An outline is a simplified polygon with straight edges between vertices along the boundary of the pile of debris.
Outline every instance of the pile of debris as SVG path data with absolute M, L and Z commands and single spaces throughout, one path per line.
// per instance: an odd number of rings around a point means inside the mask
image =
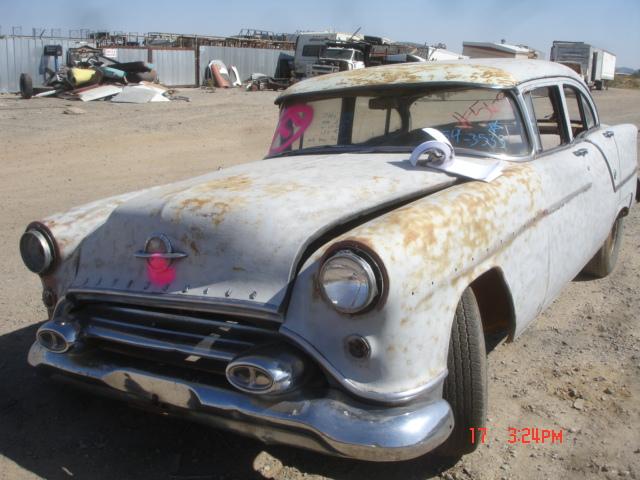
M 53 96 L 84 101 L 103 100 L 110 100 L 114 102 L 129 103 L 167 102 L 173 99 L 185 99 L 185 97 L 173 97 L 174 91 L 158 83 L 158 76 L 153 64 L 141 61 L 121 63 L 102 55 L 102 50 L 86 46 L 68 49 L 66 65 L 53 71 L 48 69 L 44 87 L 34 88 L 32 78 L 24 72 L 20 77 L 20 90 L 22 98 Z
M 291 79 L 287 78 L 275 78 L 259 73 L 254 73 L 243 82 L 237 67 L 233 65 L 228 67 L 220 60 L 211 60 L 205 70 L 203 84 L 206 86 L 224 88 L 239 87 L 244 86 L 247 91 L 270 90 L 282 90 L 287 88 L 291 83 Z

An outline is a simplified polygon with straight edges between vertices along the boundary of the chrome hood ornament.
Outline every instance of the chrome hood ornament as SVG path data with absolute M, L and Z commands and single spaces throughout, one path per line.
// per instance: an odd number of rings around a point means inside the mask
M 171 243 L 168 237 L 163 234 L 154 234 L 148 238 L 145 243 L 144 249 L 133 254 L 137 258 L 142 258 L 148 260 L 158 258 L 167 260 L 170 262 L 177 259 L 183 258 L 189 255 L 183 252 L 174 251 Z

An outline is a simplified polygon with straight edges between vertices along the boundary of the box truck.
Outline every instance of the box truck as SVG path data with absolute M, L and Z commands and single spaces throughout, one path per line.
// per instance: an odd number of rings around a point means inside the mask
M 582 42 L 560 41 L 554 41 L 551 50 L 550 60 L 563 64 L 571 68 L 581 75 L 588 86 L 600 90 L 606 85 L 606 81 L 614 80 L 615 70 L 616 56 L 605 50 Z

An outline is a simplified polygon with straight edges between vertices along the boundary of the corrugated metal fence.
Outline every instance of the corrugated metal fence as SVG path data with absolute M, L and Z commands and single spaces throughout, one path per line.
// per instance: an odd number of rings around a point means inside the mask
M 154 64 L 159 77 L 159 81 L 166 86 L 197 86 L 195 63 L 195 51 L 191 49 L 163 48 L 133 48 L 116 48 L 117 53 L 116 60 L 117 62 L 149 61 Z
M 195 61 L 195 50 L 161 49 L 152 49 L 152 61 L 156 67 L 160 82 L 168 86 L 195 86 L 197 83 Z
M 145 48 L 120 48 L 116 49 L 117 54 L 115 60 L 122 63 L 139 61 L 148 62 L 148 50 Z
M 150 61 L 155 64 L 160 81 L 167 86 L 197 86 L 203 78 L 205 69 L 211 60 L 221 60 L 229 66 L 234 64 L 238 69 L 242 80 L 247 79 L 253 73 L 262 73 L 274 77 L 281 54 L 293 55 L 294 51 L 248 48 L 222 47 L 207 47 L 199 47 L 199 78 L 196 78 L 196 50 L 172 48 L 135 47 L 117 48 L 116 61 L 122 62 L 141 61 Z M 63 45 L 63 56 L 58 59 L 59 65 L 66 63 L 66 49 L 81 46 L 78 41 L 59 38 L 7 37 L 0 39 L 0 93 L 19 92 L 19 77 L 21 73 L 27 73 L 32 77 L 34 86 L 43 86 L 46 67 L 55 70 L 54 59 L 43 55 L 44 45 Z M 88 45 L 96 46 L 89 41 Z
M 251 73 L 261 73 L 270 76 L 274 76 L 276 71 L 277 65 L 281 54 L 290 55 L 294 55 L 293 51 L 265 49 L 224 47 L 204 46 L 199 47 L 200 59 L 199 77 L 201 82 L 204 77 L 204 72 L 211 60 L 221 60 L 228 66 L 235 65 L 238 69 L 240 77 L 243 81 L 250 77 Z
M 19 91 L 19 77 L 21 73 L 28 73 L 32 78 L 34 86 L 41 86 L 44 81 L 46 67 L 55 70 L 54 57 L 45 57 L 43 53 L 45 45 L 61 45 L 63 49 L 63 56 L 58 59 L 60 65 L 66 62 L 67 49 L 79 46 L 78 41 L 68 39 L 54 38 L 10 37 L 0 38 L 0 93 L 15 92 Z M 91 46 L 95 44 L 87 43 Z

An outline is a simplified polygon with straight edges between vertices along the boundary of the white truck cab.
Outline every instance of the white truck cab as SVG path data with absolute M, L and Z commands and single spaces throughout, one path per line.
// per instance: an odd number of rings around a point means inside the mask
M 331 47 L 325 49 L 324 56 L 319 59 L 317 63 L 312 65 L 311 69 L 310 76 L 315 76 L 342 71 L 346 71 L 365 68 L 364 53 L 359 50 L 351 48 Z
M 298 35 L 296 42 L 294 62 L 295 75 L 298 77 L 310 77 L 311 67 L 318 62 L 320 58 L 325 56 L 325 52 L 327 49 L 327 43 L 333 42 L 359 41 L 363 39 L 362 35 L 355 35 L 350 33 L 330 32 L 306 32 Z

